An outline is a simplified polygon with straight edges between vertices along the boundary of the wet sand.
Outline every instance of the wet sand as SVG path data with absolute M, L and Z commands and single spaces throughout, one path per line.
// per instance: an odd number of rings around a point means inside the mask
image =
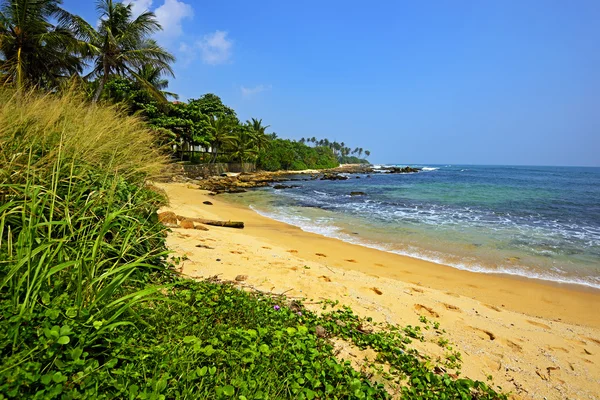
M 243 230 L 213 227 L 206 231 L 174 229 L 168 238 L 168 246 L 178 254 L 188 258 L 182 265 L 182 273 L 197 278 L 219 275 L 222 279 L 234 280 L 237 275 L 249 276 L 242 284 L 262 290 L 315 300 L 330 298 L 350 306 L 359 314 L 402 325 L 417 324 L 420 314 L 435 320 L 448 332 L 447 337 L 463 355 L 463 376 L 486 381 L 487 375 L 493 375 L 494 384 L 512 392 L 515 398 L 597 399 L 600 392 L 600 291 L 574 285 L 563 285 L 499 275 L 468 272 L 429 262 L 351 244 L 303 231 L 299 228 L 263 217 L 246 207 L 229 203 L 220 196 L 211 196 L 189 184 L 157 184 L 169 194 L 170 206 L 165 208 L 187 217 L 243 221 L 246 226 Z M 441 349 L 433 343 L 424 343 L 419 350 L 437 356 Z M 204 205 L 203 201 L 210 201 L 214 205 Z

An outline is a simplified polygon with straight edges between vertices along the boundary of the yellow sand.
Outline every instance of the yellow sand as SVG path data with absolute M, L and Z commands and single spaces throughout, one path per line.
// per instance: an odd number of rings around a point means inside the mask
M 467 272 L 449 267 L 359 246 L 305 232 L 298 228 L 263 217 L 245 207 L 228 203 L 218 196 L 211 196 L 189 184 L 170 183 L 157 185 L 167 191 L 171 206 L 164 208 L 188 217 L 245 221 L 246 228 L 241 230 L 208 226 L 209 231 L 174 229 L 168 238 L 168 246 L 178 254 L 188 258 L 182 265 L 182 273 L 197 278 L 219 275 L 220 279 L 233 280 L 238 275 L 248 275 L 244 284 L 261 290 L 318 300 L 323 298 L 336 299 L 350 306 L 359 314 L 392 323 L 417 325 L 420 314 L 439 321 L 447 336 L 464 357 L 463 376 L 485 381 L 492 374 L 495 384 L 512 393 L 514 398 L 583 399 L 598 399 L 600 395 L 600 291 L 574 286 L 554 285 L 534 280 Z M 419 350 L 435 355 L 440 355 L 440 347 L 431 343 L 419 344 Z M 214 205 L 201 204 L 207 200 Z

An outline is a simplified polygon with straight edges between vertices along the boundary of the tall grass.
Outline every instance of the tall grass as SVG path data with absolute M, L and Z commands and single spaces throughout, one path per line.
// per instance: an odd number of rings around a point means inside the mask
M 162 200 L 159 196 L 143 188 L 144 180 L 165 173 L 166 159 L 155 146 L 155 136 L 139 119 L 125 116 L 117 108 L 91 105 L 74 93 L 63 95 L 40 95 L 33 93 L 21 97 L 6 89 L 0 89 L 0 96 L 0 289 L 7 296 L 15 315 L 14 320 L 24 319 L 37 308 L 49 304 L 55 295 L 69 293 L 69 306 L 65 311 L 70 318 L 84 316 L 103 325 L 99 332 L 124 321 L 119 319 L 133 304 L 151 291 L 139 284 L 147 280 L 150 271 L 163 269 L 166 252 L 163 233 L 156 219 L 156 208 Z M 13 342 L 17 345 L 19 329 L 11 331 Z

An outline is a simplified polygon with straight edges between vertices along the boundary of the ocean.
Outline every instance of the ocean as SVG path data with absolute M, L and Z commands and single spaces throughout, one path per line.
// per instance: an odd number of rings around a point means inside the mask
M 381 250 L 409 256 L 479 273 L 499 273 L 600 288 L 600 168 L 564 167 L 442 165 L 410 165 L 423 168 L 421 172 L 408 174 L 392 174 L 380 173 L 353 175 L 346 181 L 293 181 L 297 188 L 278 190 L 269 187 L 229 196 L 230 200 L 247 205 L 261 215 L 297 226 L 306 231 Z M 366 195 L 350 196 L 352 191 L 361 191 Z

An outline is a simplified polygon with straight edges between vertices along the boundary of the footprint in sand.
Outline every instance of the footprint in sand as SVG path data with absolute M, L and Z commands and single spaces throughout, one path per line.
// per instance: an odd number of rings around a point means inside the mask
M 322 257 L 326 257 L 328 256 L 322 253 L 315 253 L 316 256 Z
M 410 290 L 414 292 L 420 293 L 424 293 L 424 291 L 422 289 L 413 287 L 409 287 Z
M 552 351 L 561 351 L 565 353 L 570 353 L 568 352 L 570 351 L 563 347 L 553 347 L 549 346 L 548 349 Z
M 233 250 L 229 252 L 232 254 L 243 254 L 243 252 L 239 251 L 233 251 Z
M 269 250 L 273 248 L 265 246 L 264 246 L 261 247 L 264 249 L 269 249 Z
M 297 254 L 298 252 L 299 251 L 293 249 L 291 250 L 287 250 L 288 253 Z
M 289 268 L 293 271 L 298 271 L 298 267 L 294 266 L 294 267 Z
M 328 277 L 324 275 L 322 276 L 320 276 L 319 279 L 321 279 L 326 282 L 331 282 L 331 279 Z
M 417 312 L 425 311 L 427 313 L 431 316 L 436 318 L 440 315 L 431 308 L 420 304 L 415 304 L 414 307 Z
M 345 259 L 344 261 L 352 263 L 357 263 L 357 261 L 353 259 Z
M 477 328 L 473 327 L 470 327 L 471 329 L 481 337 L 484 339 L 494 340 L 496 339 L 496 335 L 493 333 L 487 330 Z
M 379 295 L 381 295 L 384 293 L 381 290 L 375 287 L 370 288 L 372 291 Z
M 442 303 L 443 306 L 448 310 L 458 312 L 462 312 L 462 311 L 459 307 L 449 304 L 445 303 Z
M 449 292 L 444 293 L 446 294 L 453 297 L 459 298 L 461 296 L 455 293 Z
M 504 341 L 509 347 L 515 351 L 521 352 L 523 348 L 522 347 L 522 346 L 510 340 L 506 339 Z
M 379 263 L 375 263 L 374 265 L 380 267 L 385 267 L 385 265 Z
M 586 339 L 591 341 L 595 343 L 595 344 L 600 346 L 600 340 L 590 337 L 583 337 Z
M 545 324 L 530 320 L 527 320 L 525 321 L 532 325 L 546 329 L 551 330 L 551 327 Z

